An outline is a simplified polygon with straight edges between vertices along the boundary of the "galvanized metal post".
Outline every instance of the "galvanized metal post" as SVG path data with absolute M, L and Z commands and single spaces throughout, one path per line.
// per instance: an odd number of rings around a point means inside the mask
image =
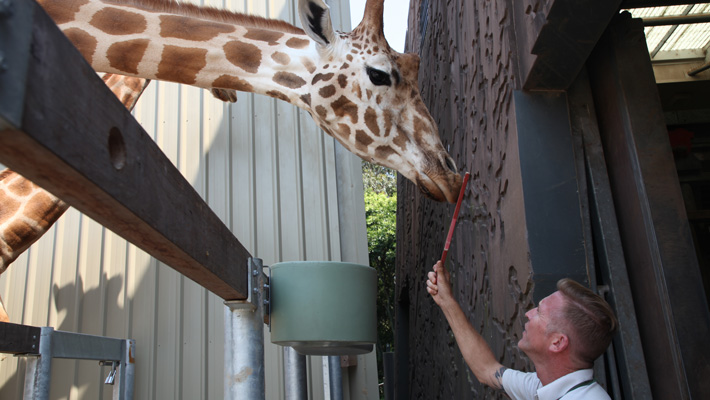
M 117 375 L 118 382 L 114 383 L 113 394 L 113 399 L 119 400 L 117 399 L 133 400 L 135 370 L 135 340 L 128 339 L 124 341 L 122 350 L 123 354 L 123 358 L 120 362 Z
M 298 353 L 291 347 L 283 346 L 284 368 L 285 400 L 307 400 L 307 383 L 306 360 L 306 356 Z
M 330 400 L 343 400 L 342 375 L 341 359 L 340 356 L 329 356 L 328 359 L 329 374 L 330 386 Z
M 264 342 L 263 327 L 263 305 L 262 290 L 264 279 L 262 260 L 257 258 L 249 258 L 249 296 L 248 300 L 232 301 L 226 301 L 225 305 L 229 308 L 225 322 L 225 377 L 224 390 L 226 399 L 240 399 L 265 400 Z
M 28 362 L 24 386 L 24 399 L 35 400 L 45 400 L 49 399 L 51 372 L 52 350 L 52 335 L 55 330 L 51 327 L 42 327 L 39 342 L 39 356 L 28 358 Z

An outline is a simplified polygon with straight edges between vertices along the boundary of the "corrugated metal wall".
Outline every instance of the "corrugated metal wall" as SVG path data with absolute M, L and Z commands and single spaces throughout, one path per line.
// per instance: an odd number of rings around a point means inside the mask
M 232 106 L 214 99 L 207 90 L 153 81 L 133 112 L 140 123 L 248 250 L 267 265 L 283 260 L 344 260 L 368 264 L 360 161 L 315 127 L 310 115 L 290 105 L 262 96 L 240 93 L 238 102 Z M 23 255 L 0 278 L 0 289 L 12 322 L 98 335 L 135 339 L 137 343 L 135 399 L 223 399 L 224 319 L 226 308 L 219 298 L 71 208 L 39 242 Z M 111 398 L 111 389 L 101 384 L 109 369 L 90 361 L 54 360 L 51 398 Z M 358 357 L 358 366 L 344 369 L 345 398 L 378 398 L 374 353 Z M 296 22 L 296 0 L 237 1 L 212 2 L 211 5 Z M 25 367 L 25 359 L 0 354 L 0 400 L 21 398 Z M 267 399 L 283 398 L 282 348 L 271 344 L 266 332 Z M 309 399 L 325 399 L 322 357 L 308 357 Z M 348 2 L 331 4 L 335 29 L 350 29 Z M 338 197 L 349 204 L 339 209 Z

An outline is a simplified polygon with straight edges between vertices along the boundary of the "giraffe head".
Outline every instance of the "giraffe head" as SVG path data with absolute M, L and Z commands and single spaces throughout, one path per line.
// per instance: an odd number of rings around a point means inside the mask
M 430 198 L 440 201 L 456 202 L 462 181 L 454 162 L 442 145 L 437 126 L 421 98 L 418 86 L 419 57 L 413 53 L 402 54 L 390 48 L 383 34 L 383 0 L 368 0 L 362 22 L 350 33 L 337 32 L 333 29 L 328 7 L 323 0 L 299 0 L 299 13 L 304 30 L 315 43 L 320 60 L 316 63 L 308 97 L 310 112 L 325 132 L 334 137 L 348 149 L 362 158 L 396 170 L 413 182 Z

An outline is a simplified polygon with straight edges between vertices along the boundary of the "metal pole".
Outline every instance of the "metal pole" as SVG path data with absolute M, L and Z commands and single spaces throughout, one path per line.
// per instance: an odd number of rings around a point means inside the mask
M 330 392 L 330 400 L 343 400 L 342 377 L 342 370 L 341 365 L 340 356 L 329 356 L 328 359 L 329 370 Z
M 126 339 L 122 347 L 123 356 L 119 363 L 120 363 L 117 376 L 118 382 L 114 383 L 113 394 L 113 399 L 122 400 L 132 400 L 134 392 L 135 364 L 135 340 L 131 339 Z
M 42 327 L 39 342 L 39 356 L 29 358 L 25 376 L 24 393 L 23 399 L 36 400 L 45 400 L 49 399 L 52 353 L 52 336 L 54 329 L 50 327 Z
M 265 400 L 265 392 L 263 313 L 262 289 L 264 280 L 262 259 L 249 258 L 249 296 L 248 300 L 230 301 L 224 303 L 229 309 L 225 323 L 225 398 L 237 400 L 243 399 L 256 400 Z
M 306 356 L 298 353 L 291 347 L 283 346 L 284 368 L 284 375 L 285 397 L 286 400 L 307 400 L 307 384 L 306 361 Z

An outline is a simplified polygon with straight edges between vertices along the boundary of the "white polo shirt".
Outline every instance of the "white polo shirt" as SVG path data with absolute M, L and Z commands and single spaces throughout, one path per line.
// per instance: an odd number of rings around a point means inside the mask
M 576 400 L 580 399 L 589 400 L 610 400 L 610 396 L 606 392 L 596 381 L 587 384 L 593 377 L 593 370 L 589 369 L 579 370 L 566 375 L 552 382 L 547 385 L 543 386 L 538 378 L 536 373 L 526 373 L 519 371 L 510 369 L 506 369 L 502 377 L 502 385 L 506 393 L 514 400 Z M 585 385 L 576 386 L 581 384 Z

